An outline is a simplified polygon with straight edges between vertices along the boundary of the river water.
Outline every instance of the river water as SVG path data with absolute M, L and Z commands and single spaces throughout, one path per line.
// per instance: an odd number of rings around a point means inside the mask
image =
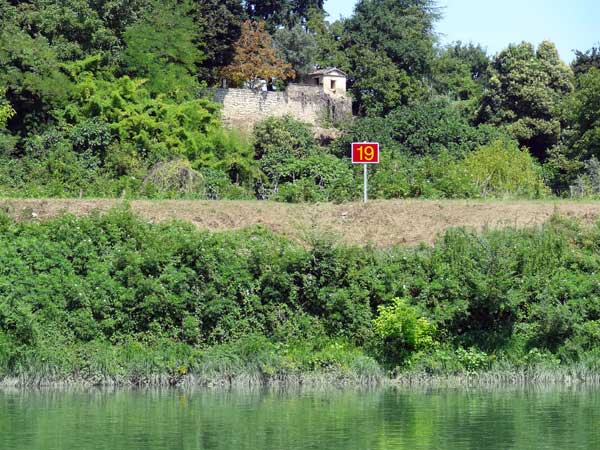
M 572 388 L 509 388 L 496 390 L 416 389 L 384 389 L 364 390 L 331 388 L 326 390 L 155 390 L 0 390 L 0 450 L 145 450 L 149 449 L 258 450 L 363 450 L 438 449 L 443 450 L 600 449 L 600 389 Z

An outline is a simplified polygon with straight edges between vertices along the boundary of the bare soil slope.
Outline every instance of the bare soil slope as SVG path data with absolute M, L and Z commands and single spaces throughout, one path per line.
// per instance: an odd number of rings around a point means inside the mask
M 260 224 L 298 241 L 307 241 L 318 235 L 326 234 L 342 242 L 383 247 L 399 244 L 414 245 L 421 242 L 432 243 L 436 236 L 451 227 L 463 226 L 479 230 L 485 227 L 525 227 L 541 224 L 555 214 L 578 219 L 585 223 L 592 223 L 600 219 L 600 202 L 571 202 L 567 201 L 545 202 L 501 201 L 497 202 L 407 200 L 409 201 L 374 201 L 365 205 L 358 203 L 336 205 L 332 204 L 309 204 L 293 205 L 267 202 L 227 201 L 216 202 L 200 201 L 134 201 L 128 202 L 134 212 L 147 220 L 155 222 L 176 219 L 192 222 L 200 229 L 217 230 L 232 230 Z M 20 220 L 43 220 L 66 212 L 78 215 L 88 214 L 94 210 L 105 211 L 124 202 L 117 200 L 75 200 L 49 199 L 45 200 L 0 200 L 0 210 Z

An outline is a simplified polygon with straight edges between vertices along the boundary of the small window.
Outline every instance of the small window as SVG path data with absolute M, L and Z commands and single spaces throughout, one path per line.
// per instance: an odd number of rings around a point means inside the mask
M 319 85 L 320 84 L 319 80 L 320 82 L 319 78 L 314 78 L 315 84 L 315 85 Z
M 333 92 L 336 88 L 336 82 L 335 80 L 331 80 L 330 84 L 330 88 Z

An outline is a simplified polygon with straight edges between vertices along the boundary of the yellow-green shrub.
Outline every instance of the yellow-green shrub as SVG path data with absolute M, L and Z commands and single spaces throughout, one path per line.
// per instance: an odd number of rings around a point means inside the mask
M 403 363 L 409 355 L 415 352 L 428 349 L 434 346 L 434 336 L 437 328 L 425 318 L 421 316 L 417 308 L 411 305 L 404 299 L 396 298 L 391 306 L 380 306 L 378 310 L 379 314 L 373 322 L 375 334 L 379 340 L 380 350 L 384 359 L 391 364 Z
M 516 197 L 539 198 L 548 194 L 549 192 L 543 181 L 540 170 L 527 150 L 520 150 L 515 141 L 507 141 L 499 140 L 490 144 L 480 147 L 464 159 L 466 170 L 482 197 Z

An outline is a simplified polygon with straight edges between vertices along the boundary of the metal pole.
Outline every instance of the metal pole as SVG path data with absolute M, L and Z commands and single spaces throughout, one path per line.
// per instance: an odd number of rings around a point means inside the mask
M 364 203 L 367 203 L 368 197 L 367 178 L 367 168 L 368 164 L 364 164 L 364 187 Z

